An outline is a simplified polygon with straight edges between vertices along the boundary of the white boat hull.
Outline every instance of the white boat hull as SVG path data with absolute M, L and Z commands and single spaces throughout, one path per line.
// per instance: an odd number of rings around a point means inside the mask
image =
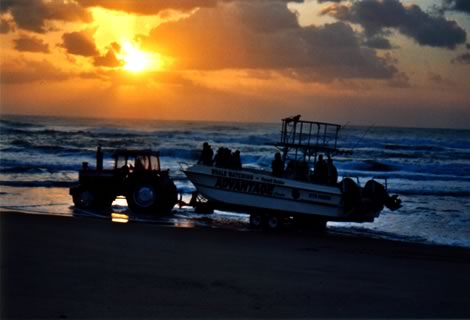
M 346 216 L 342 204 L 342 194 L 340 188 L 336 186 L 328 186 L 293 180 L 273 177 L 267 172 L 257 170 L 245 169 L 236 170 L 200 165 L 195 165 L 184 170 L 188 178 L 195 186 L 198 192 L 210 201 L 232 207 L 247 212 L 252 212 L 258 210 L 266 210 L 286 213 L 327 217 L 331 220 L 343 220 Z

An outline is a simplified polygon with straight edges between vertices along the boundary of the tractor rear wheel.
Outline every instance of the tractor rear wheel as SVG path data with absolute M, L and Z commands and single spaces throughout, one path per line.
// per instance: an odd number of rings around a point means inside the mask
M 132 211 L 139 212 L 150 212 L 155 211 L 158 199 L 157 195 L 157 191 L 156 187 L 150 184 L 139 184 L 132 188 L 130 192 L 126 198 L 129 206 Z

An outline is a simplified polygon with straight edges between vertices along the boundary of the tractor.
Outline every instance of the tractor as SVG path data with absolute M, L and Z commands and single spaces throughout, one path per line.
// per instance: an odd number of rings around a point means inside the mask
M 113 167 L 108 169 L 103 168 L 103 151 L 99 146 L 96 153 L 96 168 L 90 168 L 87 162 L 82 163 L 82 167 L 79 172 L 79 180 L 78 184 L 70 188 L 70 193 L 77 208 L 89 210 L 107 210 L 118 196 L 124 196 L 132 212 L 164 214 L 170 213 L 177 202 L 177 188 L 169 176 L 169 169 L 162 170 L 160 166 L 160 155 L 159 151 L 119 149 L 111 153 L 114 163 Z

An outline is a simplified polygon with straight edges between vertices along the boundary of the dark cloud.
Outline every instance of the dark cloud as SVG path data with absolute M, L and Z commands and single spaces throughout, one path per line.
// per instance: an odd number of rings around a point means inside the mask
M 18 28 L 39 33 L 43 33 L 47 31 L 47 21 L 53 20 L 70 21 L 79 21 L 90 22 L 92 17 L 89 12 L 74 1 L 64 1 L 20 0 L 2 0 L 0 7 L 0 13 L 4 13 L 9 12 L 12 16 Z
M 117 58 L 115 52 L 111 50 L 108 50 L 106 54 L 102 56 L 98 56 L 94 57 L 93 62 L 94 66 L 114 67 L 118 67 L 123 65 L 123 62 Z
M 58 81 L 62 81 L 70 78 L 70 75 L 64 72 L 46 60 L 41 61 L 37 61 L 22 59 L 17 59 L 1 65 L 2 75 L 1 73 L 0 82 L 4 84 L 22 84 L 36 82 Z
M 36 52 L 40 52 L 47 53 L 49 52 L 49 48 L 48 44 L 43 41 L 43 40 L 36 37 L 32 37 L 25 35 L 23 35 L 18 38 L 14 40 L 14 48 L 19 51 Z
M 114 42 L 108 47 L 106 54 L 101 56 L 97 56 L 93 58 L 93 64 L 96 66 L 112 67 L 112 68 L 121 66 L 124 64 L 123 61 L 118 59 L 116 53 L 117 55 L 120 51 L 120 46 L 118 43 Z
M 371 48 L 377 49 L 381 49 L 385 50 L 392 49 L 392 46 L 390 42 L 387 38 L 380 36 L 375 36 L 373 37 L 367 38 L 364 42 L 365 45 Z
M 296 14 L 288 10 L 287 9 L 286 4 L 281 1 L 273 1 L 263 4 L 263 1 L 246 1 L 246 2 L 235 4 L 230 4 L 234 7 L 239 7 L 238 11 L 234 9 L 234 18 L 238 20 L 242 25 L 254 32 L 270 33 L 285 30 L 285 29 L 298 28 L 299 26 Z M 267 10 L 267 6 L 269 6 L 268 12 Z
M 4 34 L 10 32 L 10 31 L 14 31 L 14 28 L 13 21 L 9 20 L 5 18 L 0 18 L 0 34 Z
M 378 56 L 374 50 L 361 46 L 361 41 L 350 26 L 341 22 L 320 26 L 299 27 L 295 13 L 290 12 L 285 3 L 279 1 L 261 2 L 247 2 L 228 3 L 209 9 L 201 9 L 187 19 L 163 23 L 152 31 L 149 37 L 143 39 L 143 46 L 175 59 L 175 67 L 181 69 L 205 70 L 228 69 L 273 69 L 303 81 L 330 81 L 337 78 L 369 78 L 382 79 L 392 78 L 397 71 L 387 60 Z M 273 21 L 277 23 L 267 33 L 268 25 Z
M 464 12 L 465 13 L 470 14 L 470 1 L 468 0 L 443 0 L 444 4 L 443 3 L 444 10 L 448 10 Z
M 85 30 L 78 32 L 64 33 L 62 37 L 63 41 L 62 45 L 66 50 L 69 54 L 79 55 L 87 57 L 97 56 L 99 53 L 96 47 L 93 37 L 94 30 Z
M 454 86 L 456 84 L 450 80 L 444 78 L 439 74 L 431 72 L 428 75 L 428 79 L 432 82 L 438 85 L 450 86 Z
M 393 88 L 408 88 L 411 86 L 409 77 L 404 73 L 400 72 L 398 73 L 396 73 L 393 78 L 388 81 L 388 85 Z
M 470 65 L 470 51 L 459 55 L 451 61 L 453 62 L 451 63 L 458 64 Z
M 413 39 L 421 45 L 454 49 L 457 45 L 465 43 L 466 39 L 466 32 L 454 21 L 448 20 L 441 16 L 433 16 L 423 12 L 419 6 L 415 5 L 404 6 L 399 0 L 364 0 L 354 2 L 350 5 L 338 4 L 333 4 L 324 10 L 322 14 L 328 14 L 340 20 L 359 24 L 364 27 L 365 32 L 368 37 L 372 37 L 383 32 L 387 28 L 393 28 L 397 30 L 401 33 Z

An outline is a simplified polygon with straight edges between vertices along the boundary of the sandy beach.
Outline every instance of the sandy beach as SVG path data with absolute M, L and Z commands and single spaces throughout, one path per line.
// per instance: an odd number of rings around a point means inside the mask
M 367 317 L 418 318 L 470 318 L 470 250 L 336 235 L 313 235 L 295 232 L 281 233 L 211 229 L 189 229 L 168 227 L 151 224 L 117 224 L 102 220 L 30 215 L 1 212 L 1 317 L 66 318 L 149 318 L 162 317 L 247 318 L 258 317 L 275 318 L 320 317 L 363 318 Z

